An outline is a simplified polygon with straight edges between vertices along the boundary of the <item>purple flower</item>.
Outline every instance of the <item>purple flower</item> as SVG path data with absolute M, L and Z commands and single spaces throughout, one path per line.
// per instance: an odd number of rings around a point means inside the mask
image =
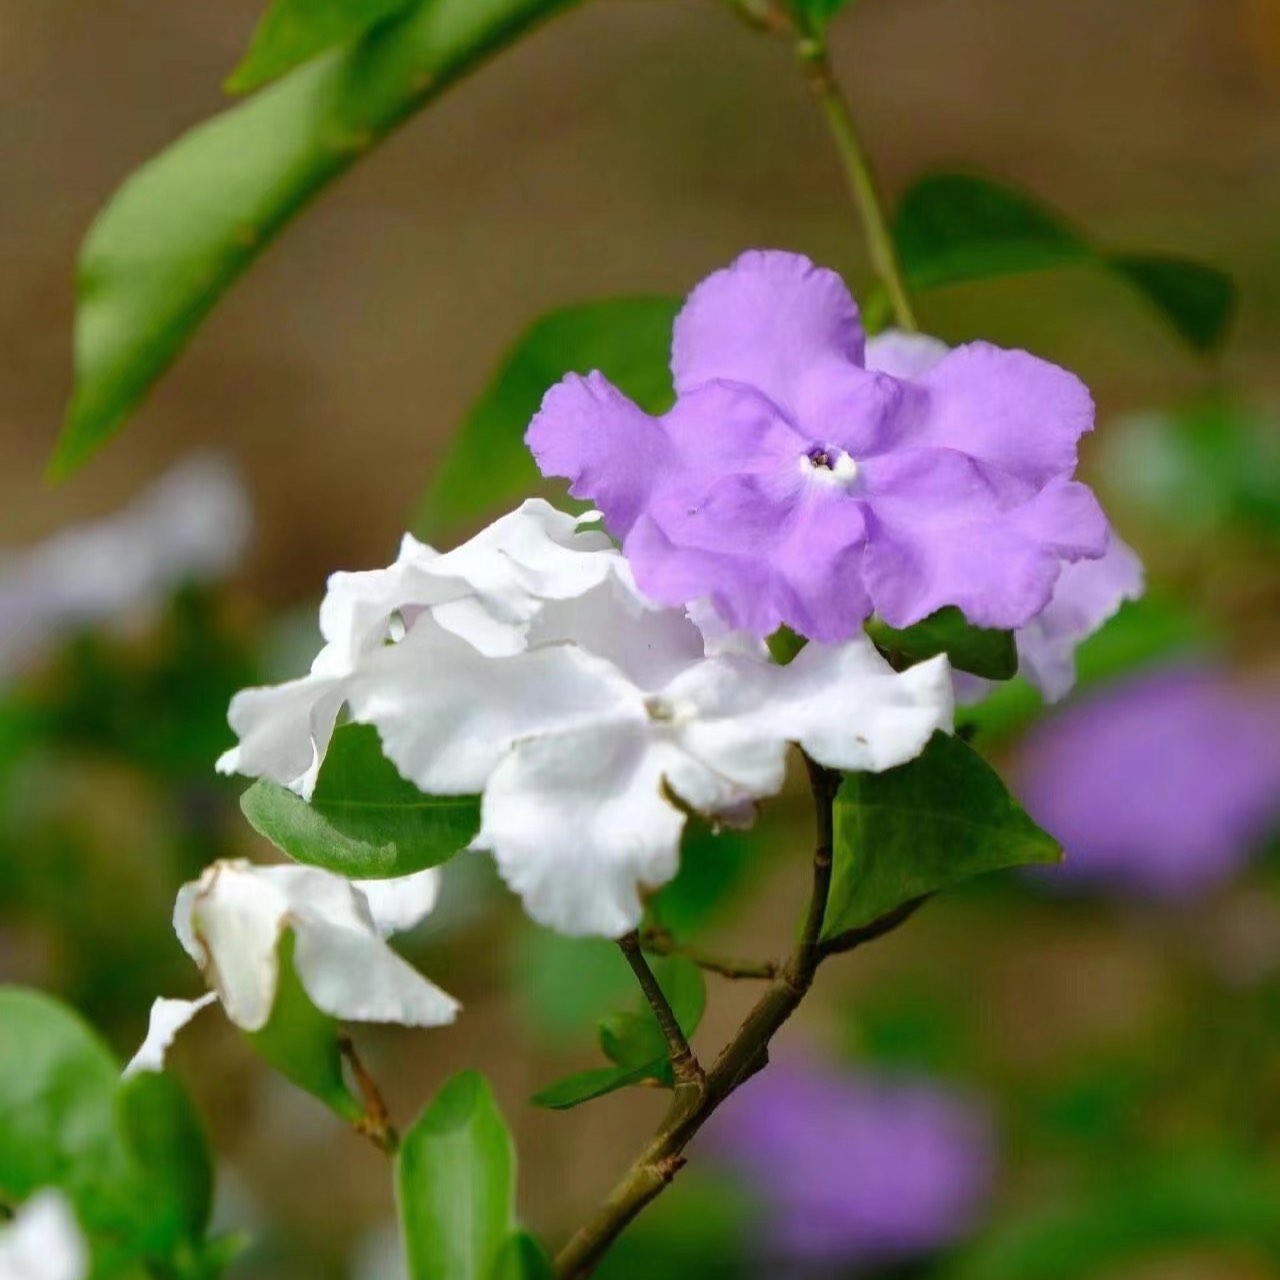
M 1175 900 L 1190 898 L 1230 878 L 1242 868 L 1259 842 L 1280 820 L 1280 693 L 1273 689 L 1244 693 L 1214 669 L 1180 666 L 1149 673 L 1106 689 L 1044 723 L 1027 742 L 1018 770 L 1016 788 L 1031 815 L 1064 844 L 1065 862 L 1046 874 L 1052 881 L 1098 885 L 1129 894 Z
M 1019 627 L 1045 608 L 1063 562 L 1102 555 L 1107 524 L 1090 490 L 1072 480 L 1079 437 L 1093 425 L 1090 393 L 1074 375 L 1026 353 L 975 342 L 950 351 L 934 339 L 896 333 L 866 344 L 855 303 L 839 277 L 796 254 L 752 251 L 696 287 L 675 323 L 672 364 L 678 399 L 667 415 L 649 417 L 598 373 L 568 377 L 549 392 L 526 437 L 544 473 L 570 478 L 572 494 L 594 500 L 623 547 L 643 591 L 672 606 L 707 596 L 729 624 L 765 636 L 784 623 L 811 638 L 831 643 L 849 637 L 873 610 L 894 626 L 907 626 L 945 605 L 958 605 L 978 626 Z
M 930 1252 L 949 1243 L 974 1226 L 993 1183 L 995 1141 L 988 1115 L 974 1100 L 925 1080 L 888 1078 L 793 1061 L 771 1065 L 736 1093 L 707 1131 L 712 1153 L 739 1171 L 762 1199 L 765 1246 L 779 1264 L 808 1269 L 879 1265 Z

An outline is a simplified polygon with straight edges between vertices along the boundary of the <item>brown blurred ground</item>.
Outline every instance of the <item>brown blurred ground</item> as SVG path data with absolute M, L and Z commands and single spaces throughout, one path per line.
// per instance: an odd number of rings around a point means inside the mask
M 0 545 L 29 539 L 80 513 L 105 509 L 192 445 L 217 442 L 248 472 L 261 520 L 252 577 L 277 601 L 316 590 L 329 567 L 371 563 L 388 553 L 443 442 L 520 326 L 551 304 L 619 291 L 679 291 L 748 245 L 801 248 L 866 280 L 863 260 L 831 152 L 785 49 L 741 27 L 716 0 L 599 0 L 549 26 L 415 121 L 298 222 L 233 293 L 120 440 L 70 485 L 50 492 L 39 481 L 70 383 L 71 268 L 82 231 L 117 183 L 138 163 L 220 105 L 219 81 L 243 48 L 261 0 L 199 4 L 169 0 L 0 0 Z M 929 165 L 963 163 L 1025 184 L 1120 244 L 1193 253 L 1233 270 L 1246 285 L 1246 309 L 1224 364 L 1239 382 L 1275 389 L 1280 377 L 1268 356 L 1280 325 L 1280 116 L 1280 2 L 1256 0 L 865 0 L 837 25 L 837 56 L 891 192 Z M 1097 389 L 1104 413 L 1168 398 L 1209 378 L 1135 301 L 1106 281 L 1061 274 L 957 291 L 925 302 L 924 321 L 947 336 L 976 333 L 1035 347 L 1079 368 Z

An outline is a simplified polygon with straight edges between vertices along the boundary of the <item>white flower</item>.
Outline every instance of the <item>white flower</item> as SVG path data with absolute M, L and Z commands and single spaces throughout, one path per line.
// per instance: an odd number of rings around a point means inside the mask
M 125 1071 L 162 1070 L 165 1055 L 177 1031 L 214 1000 L 219 1000 L 231 1021 L 250 1033 L 265 1027 L 274 1006 L 279 974 L 279 942 L 286 929 L 294 934 L 293 965 L 310 1000 L 322 1011 L 342 1020 L 436 1026 L 454 1021 L 458 1003 L 423 977 L 384 942 L 386 934 L 412 926 L 434 906 L 439 873 L 433 868 L 409 877 L 378 882 L 353 882 L 316 868 L 292 865 L 256 866 L 243 861 L 223 861 L 208 867 L 199 880 L 179 890 L 173 924 L 183 947 L 202 970 L 213 991 L 195 1001 L 159 999 L 154 1003 L 147 1038 Z
M 935 659 L 900 675 L 893 672 L 864 637 L 836 646 L 809 645 L 784 668 L 752 648 L 723 646 L 708 656 L 700 632 L 682 612 L 653 608 L 619 575 L 577 599 L 546 607 L 530 628 L 527 651 L 505 658 L 488 658 L 428 620 L 368 659 L 348 690 L 352 717 L 376 725 L 386 753 L 403 775 L 429 794 L 483 793 L 481 829 L 472 847 L 491 850 L 502 874 L 536 920 L 566 933 L 618 936 L 640 923 L 642 890 L 656 888 L 675 875 L 685 812 L 671 799 L 709 815 L 734 815 L 782 786 L 788 744 L 797 742 L 816 760 L 833 768 L 882 770 L 914 758 L 934 731 L 951 727 L 950 675 L 945 659 Z
M 51 1188 L 36 1193 L 18 1208 L 12 1222 L 0 1225 L 0 1280 L 85 1280 L 89 1272 L 89 1252 L 72 1208 L 62 1193 Z
M 245 690 L 233 700 L 228 718 L 240 741 L 218 761 L 219 771 L 271 778 L 309 798 L 354 673 L 363 661 L 428 613 L 440 627 L 467 640 L 479 652 L 493 656 L 521 651 L 530 623 L 545 603 L 582 594 L 611 575 L 626 572 L 626 566 L 603 533 L 588 527 L 595 517 L 573 518 L 541 500 L 530 500 L 457 549 L 443 555 L 406 534 L 397 561 L 386 569 L 332 575 L 319 615 L 324 645 L 307 676 L 274 687 Z
M 385 752 L 403 776 L 430 795 L 483 793 L 481 829 L 472 847 L 491 850 L 502 873 L 534 918 L 566 933 L 616 936 L 639 924 L 643 893 L 675 875 L 686 807 L 733 819 L 782 786 L 788 744 L 798 743 L 816 760 L 833 768 L 881 770 L 915 757 L 935 730 L 951 727 L 950 669 L 941 657 L 896 675 L 864 636 L 837 646 L 810 645 L 786 668 L 772 663 L 763 644 L 720 632 L 705 636 L 684 611 L 657 608 L 638 593 L 621 554 L 544 504 L 527 504 L 458 551 L 424 560 L 411 574 L 400 564 L 377 574 L 336 576 L 322 611 L 330 650 L 340 636 L 357 637 L 342 660 L 341 673 L 239 696 L 232 711 L 243 742 L 228 764 L 307 787 L 343 701 L 354 720 L 376 726 Z M 248 750 L 249 741 L 289 745 L 289 752 Z M 451 561 L 447 599 L 436 575 Z M 395 615 L 406 625 L 396 637 L 388 624 Z M 511 551 L 513 526 L 521 535 L 516 558 Z
M 66 530 L 27 550 L 0 554 L 0 675 L 14 670 L 38 653 L 53 638 L 84 625 L 120 617 L 153 604 L 186 581 L 214 579 L 229 570 L 243 552 L 249 533 L 250 517 L 247 498 L 233 470 L 217 457 L 197 456 L 175 467 L 126 508 L 102 520 Z

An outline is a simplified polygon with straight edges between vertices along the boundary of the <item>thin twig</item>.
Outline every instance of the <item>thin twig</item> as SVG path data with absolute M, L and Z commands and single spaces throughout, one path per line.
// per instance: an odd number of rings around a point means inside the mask
M 644 957 L 638 934 L 633 930 L 618 940 L 618 944 L 631 967 L 650 1005 L 667 1042 L 671 1064 L 677 1085 L 696 1086 L 699 1090 L 705 1081 L 703 1071 L 684 1034 L 664 992 Z
M 339 1038 L 339 1049 L 349 1066 L 365 1107 L 365 1114 L 356 1122 L 354 1127 L 388 1155 L 394 1154 L 399 1145 L 399 1136 L 390 1119 L 390 1115 L 377 1083 L 362 1062 L 349 1035 L 343 1033 Z
M 891 933 L 913 916 L 933 895 L 925 894 L 906 902 L 866 924 L 839 933 L 821 942 L 819 949 L 821 959 L 851 951 L 865 944 Z
M 667 930 L 658 926 L 646 926 L 640 933 L 641 943 L 645 950 L 661 956 L 679 956 L 705 970 L 730 979 L 755 980 L 768 980 L 777 976 L 781 966 L 776 960 L 752 961 L 718 956 L 680 942 Z

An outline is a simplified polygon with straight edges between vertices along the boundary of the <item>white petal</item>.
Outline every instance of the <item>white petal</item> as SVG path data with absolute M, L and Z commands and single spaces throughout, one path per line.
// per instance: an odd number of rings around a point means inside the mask
M 701 714 L 681 728 L 681 743 L 716 771 L 764 794 L 781 784 L 780 744 L 796 742 L 817 761 L 832 768 L 877 771 L 893 767 L 917 756 L 935 730 L 951 730 L 953 711 L 950 671 L 945 657 L 933 658 L 900 674 L 893 671 L 864 636 L 832 647 L 810 642 L 786 667 L 729 658 L 733 678 L 698 673 L 695 683 L 673 688 L 700 702 Z
M 356 880 L 352 882 L 366 900 L 372 918 L 380 933 L 385 936 L 412 929 L 431 913 L 439 899 L 441 874 L 438 868 L 432 867 L 411 875 L 384 879 Z
M 89 1251 L 71 1206 L 61 1191 L 46 1189 L 37 1192 L 18 1208 L 12 1222 L 0 1223 L 0 1280 L 82 1280 L 89 1275 Z
M 505 881 L 519 895 L 532 919 L 566 934 L 617 937 L 638 925 L 642 912 L 640 889 L 660 886 L 675 875 L 684 816 L 663 794 L 664 771 L 677 754 L 670 742 L 652 733 L 647 723 L 638 721 L 522 741 L 494 773 L 483 798 L 481 830 L 473 845 L 491 850 Z
M 243 862 L 221 862 L 209 868 L 196 886 L 186 886 L 180 904 L 189 910 L 189 936 L 207 978 L 218 994 L 230 1019 L 248 1032 L 262 1029 L 271 1015 L 278 983 L 278 943 L 285 930 L 294 931 L 294 969 L 311 999 L 321 1010 L 344 1020 L 399 1022 L 405 1025 L 437 1025 L 454 1020 L 458 1005 L 387 946 L 364 895 L 348 880 L 315 868 L 296 866 L 256 866 Z M 412 876 L 417 907 L 424 901 L 424 882 Z
M 377 727 L 385 752 L 402 774 L 428 794 L 466 794 L 482 790 L 491 772 L 516 740 L 533 735 L 557 732 L 617 715 L 619 707 L 639 704 L 638 694 L 611 665 L 572 645 L 555 645 L 504 658 L 488 658 L 424 617 L 398 645 L 385 647 L 368 659 L 348 690 L 352 717 Z
M 907 381 L 920 377 L 947 355 L 950 348 L 939 339 L 922 334 L 890 329 L 867 340 L 865 366 L 868 370 L 885 373 Z
M 211 992 L 194 1000 L 159 998 L 154 1001 L 150 1015 L 148 1031 L 143 1043 L 125 1068 L 123 1074 L 127 1078 L 141 1072 L 158 1072 L 164 1070 L 166 1054 L 178 1032 L 183 1028 L 202 1010 L 217 1000 L 216 993 Z

